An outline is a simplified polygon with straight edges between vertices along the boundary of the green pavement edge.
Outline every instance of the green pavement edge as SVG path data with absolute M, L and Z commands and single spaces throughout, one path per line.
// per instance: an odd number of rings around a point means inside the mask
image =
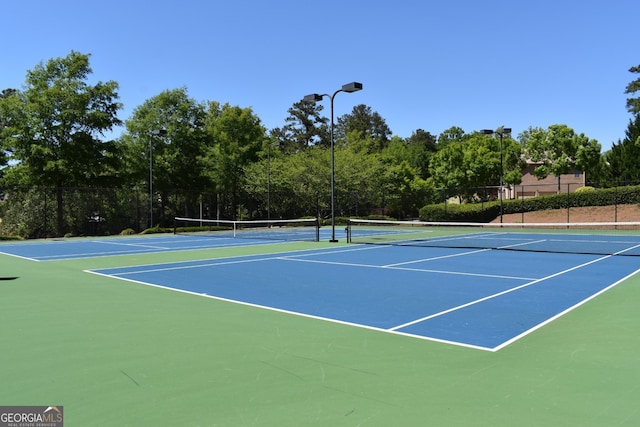
M 584 305 L 496 353 L 389 334 L 190 295 L 86 273 L 87 269 L 245 254 L 249 253 L 327 247 L 326 243 L 264 246 L 240 250 L 214 250 L 48 262 L 36 262 L 0 254 L 0 276 L 19 276 L 16 280 L 0 282 L 0 405 L 63 405 L 66 426 L 428 426 L 551 426 L 591 426 L 640 425 L 640 373 L 640 310 L 640 280 L 636 275 Z

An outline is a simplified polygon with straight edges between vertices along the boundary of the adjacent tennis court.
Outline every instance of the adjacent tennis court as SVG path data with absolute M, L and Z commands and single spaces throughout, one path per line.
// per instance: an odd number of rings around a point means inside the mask
M 10 243 L 0 246 L 0 253 L 16 256 L 35 261 L 48 261 L 84 258 L 105 257 L 189 251 L 205 249 L 272 244 L 276 241 L 264 240 L 242 240 L 231 237 L 224 238 L 212 237 L 207 238 L 166 235 L 155 235 L 140 237 L 125 237 L 94 239 L 67 239 L 22 243 Z
M 320 230 L 316 219 L 256 221 L 208 221 L 211 226 L 203 226 L 208 220 L 191 220 L 177 217 L 177 221 L 194 226 L 177 229 L 173 234 L 163 234 L 140 236 L 119 236 L 112 238 L 96 238 L 58 239 L 28 242 L 7 243 L 0 248 L 0 253 L 38 261 L 44 261 L 153 253 L 187 251 L 216 248 L 250 246 L 296 241 L 316 241 L 329 236 L 329 230 Z
M 640 346 L 635 338 L 640 325 L 637 309 L 640 258 L 634 254 L 639 242 L 634 231 L 549 234 L 519 230 L 498 236 L 486 230 L 457 230 L 449 235 L 456 245 L 445 244 L 442 232 L 397 229 L 385 230 L 367 224 L 365 234 L 348 229 L 350 245 L 339 228 L 340 243 L 327 243 L 328 229 L 321 229 L 320 242 L 297 242 L 206 233 L 85 239 L 0 244 L 1 274 L 18 278 L 0 285 L 1 338 L 9 350 L 0 355 L 7 386 L 0 394 L 2 401 L 51 401 L 65 406 L 65 415 L 83 425 L 93 422 L 96 406 L 118 407 L 120 415 L 92 425 L 166 425 L 180 421 L 192 425 L 374 425 L 434 423 L 440 425 L 507 425 L 526 414 L 529 425 L 630 425 L 640 420 L 636 407 Z M 576 240 L 573 251 L 566 249 L 568 240 Z M 558 250 L 541 244 L 550 240 Z M 611 242 L 606 252 L 600 242 Z M 356 238 L 373 240 L 354 243 Z

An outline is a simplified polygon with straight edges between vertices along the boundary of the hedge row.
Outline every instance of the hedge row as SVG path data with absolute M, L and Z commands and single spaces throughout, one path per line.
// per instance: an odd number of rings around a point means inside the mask
M 604 206 L 627 204 L 640 204 L 640 186 L 629 186 L 612 188 L 598 189 L 590 187 L 584 187 L 575 192 L 521 199 L 503 199 L 503 214 L 523 213 L 551 209 L 565 209 L 569 207 Z M 420 209 L 419 218 L 423 221 L 454 221 L 489 222 L 500 215 L 500 200 L 490 202 L 462 204 L 447 204 L 443 203 L 427 205 Z

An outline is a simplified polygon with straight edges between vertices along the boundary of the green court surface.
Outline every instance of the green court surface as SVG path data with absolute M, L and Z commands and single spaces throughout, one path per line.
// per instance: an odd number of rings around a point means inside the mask
M 36 262 L 0 254 L 0 276 L 19 276 L 14 280 L 0 281 L 0 405 L 64 405 L 65 426 L 510 426 L 640 426 L 640 279 L 637 275 L 500 351 L 490 352 L 397 335 L 211 299 L 87 273 L 90 269 L 267 252 L 336 246 L 323 242 L 119 256 L 44 262 Z

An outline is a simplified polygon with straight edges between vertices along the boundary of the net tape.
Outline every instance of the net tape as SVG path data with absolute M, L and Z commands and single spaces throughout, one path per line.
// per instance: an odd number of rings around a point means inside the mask
M 640 222 L 590 222 L 568 223 L 488 223 L 454 222 L 395 221 L 350 219 L 347 226 L 347 241 L 353 243 L 472 249 L 513 250 L 517 251 L 567 253 L 602 255 L 617 255 L 640 256 Z

